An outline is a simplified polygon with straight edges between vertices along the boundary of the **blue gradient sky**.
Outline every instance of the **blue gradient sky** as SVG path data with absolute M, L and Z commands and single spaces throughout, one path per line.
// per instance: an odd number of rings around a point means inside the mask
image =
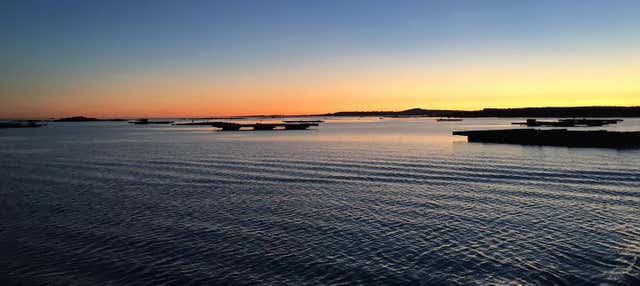
M 604 105 L 640 105 L 640 85 L 634 81 L 640 74 L 640 1 L 1 1 L 0 10 L 0 60 L 3 75 L 0 81 L 0 117 L 59 116 L 84 113 L 97 116 L 151 116 L 329 112 L 348 109 L 457 108 L 470 109 L 495 106 Z

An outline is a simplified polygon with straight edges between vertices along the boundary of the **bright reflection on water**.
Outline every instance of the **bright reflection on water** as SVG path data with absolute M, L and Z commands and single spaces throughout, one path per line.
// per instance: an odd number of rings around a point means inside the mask
M 462 122 L 436 122 L 432 119 L 401 119 L 355 118 L 329 120 L 313 131 L 216 132 L 209 128 L 161 126 L 131 126 L 125 123 L 55 123 L 36 129 L 0 130 L 1 249 L 0 254 L 0 281 L 2 285 L 19 284 L 93 285 L 98 284 L 261 284 L 308 285 L 365 284 L 371 285 L 408 284 L 589 284 L 634 285 L 640 282 L 640 151 L 466 143 L 465 138 L 449 136 L 452 130 L 511 128 L 510 122 L 521 119 L 466 119 Z M 640 130 L 639 119 L 627 119 L 613 130 Z

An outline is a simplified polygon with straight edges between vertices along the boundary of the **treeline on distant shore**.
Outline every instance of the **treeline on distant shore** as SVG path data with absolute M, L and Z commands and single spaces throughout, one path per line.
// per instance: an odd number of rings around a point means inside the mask
M 595 118 L 600 117 L 604 118 L 621 117 L 640 117 L 640 106 L 630 107 L 599 107 L 539 107 L 517 108 L 487 108 L 480 110 L 472 111 L 450 110 L 434 110 L 417 108 L 400 111 L 348 111 L 324 114 L 302 115 L 265 115 L 218 117 L 187 118 L 191 120 L 201 120 L 218 119 L 235 120 L 255 117 L 260 118 L 308 117 L 329 116 L 369 116 L 392 117 L 531 117 L 546 118 L 585 118 L 590 117 Z M 80 116 L 43 120 L 39 119 L 23 119 L 18 121 L 43 121 L 66 122 L 88 122 L 111 121 L 127 121 L 127 119 L 102 119 Z
M 325 114 L 328 116 L 386 116 L 395 117 L 418 116 L 441 117 L 640 117 L 640 106 L 634 107 L 542 107 L 520 108 L 487 108 L 475 111 L 445 110 L 432 110 L 416 108 L 403 111 L 356 111 L 340 112 Z

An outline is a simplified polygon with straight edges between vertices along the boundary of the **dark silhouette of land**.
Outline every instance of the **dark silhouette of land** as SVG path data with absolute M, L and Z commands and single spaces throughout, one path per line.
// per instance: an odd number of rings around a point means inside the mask
M 462 110 L 427 109 L 416 108 L 400 111 L 344 111 L 332 113 L 318 114 L 282 115 L 262 115 L 214 117 L 184 118 L 193 121 L 197 121 L 216 119 L 221 120 L 237 120 L 251 118 L 321 117 L 325 117 L 329 116 L 336 117 L 351 117 L 355 116 L 360 117 L 438 117 L 461 118 L 484 117 L 496 117 L 500 118 L 515 117 L 544 118 L 584 118 L 629 117 L 640 117 L 640 106 L 627 107 L 617 106 L 591 106 L 589 107 L 538 107 L 516 108 L 485 108 L 481 110 L 466 111 Z M 66 118 L 43 120 L 21 120 L 24 121 L 43 121 L 66 122 L 87 122 L 110 121 L 128 121 L 128 119 L 104 119 L 80 116 L 75 116 Z
M 52 121 L 57 122 L 88 122 L 107 121 L 127 121 L 127 119 L 103 119 L 93 118 L 81 116 L 75 116 L 73 117 L 63 118 L 55 120 Z
M 325 114 L 322 116 L 374 116 L 397 117 L 544 117 L 551 117 L 555 118 L 560 117 L 570 118 L 579 117 L 640 117 L 640 106 L 632 107 L 601 107 L 595 106 L 593 107 L 541 107 L 519 108 L 487 108 L 480 110 L 472 111 L 450 110 L 433 110 L 416 108 L 402 111 L 350 111 Z
M 595 147 L 618 148 L 640 148 L 640 132 L 621 132 L 598 130 L 600 131 L 578 131 L 563 129 L 542 130 L 532 129 L 507 129 L 505 130 L 488 130 L 466 131 L 454 131 L 453 135 L 467 136 L 469 142 L 504 143 L 510 144 L 531 145 L 565 146 L 569 147 Z

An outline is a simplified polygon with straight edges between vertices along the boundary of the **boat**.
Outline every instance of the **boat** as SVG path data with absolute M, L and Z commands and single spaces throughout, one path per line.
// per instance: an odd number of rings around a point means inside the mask
M 459 118 L 439 118 L 435 121 L 442 122 L 458 122 L 463 121 L 463 119 Z
M 640 131 L 623 132 L 619 131 L 611 131 L 601 130 L 593 131 L 558 129 L 547 130 L 533 129 L 505 129 L 501 130 L 484 130 L 462 131 L 454 131 L 453 135 L 467 136 L 469 142 L 502 143 L 510 144 L 531 145 L 565 146 L 570 147 L 597 147 L 620 148 L 640 148 Z

